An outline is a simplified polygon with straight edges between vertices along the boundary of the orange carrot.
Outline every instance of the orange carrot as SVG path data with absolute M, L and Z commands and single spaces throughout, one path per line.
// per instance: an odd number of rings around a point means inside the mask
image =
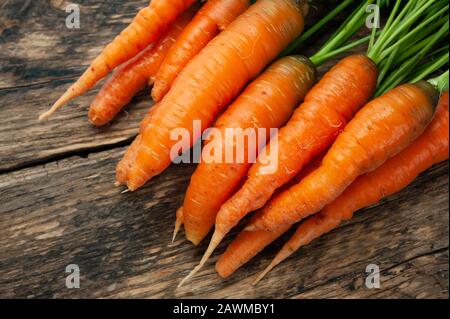
M 121 183 L 127 179 L 127 174 L 131 165 L 131 163 L 135 160 L 137 152 L 139 149 L 141 141 L 141 135 L 138 135 L 132 143 L 128 148 L 124 156 L 117 166 L 116 169 L 116 186 L 120 186 Z
M 369 99 L 375 90 L 377 75 L 377 69 L 375 65 L 368 57 L 361 55 L 353 55 L 345 58 L 332 68 L 312 89 L 306 96 L 305 100 L 295 112 L 287 124 L 278 132 L 278 141 L 276 150 L 278 163 L 274 172 L 270 174 L 262 171 L 269 161 L 266 155 L 271 153 L 271 142 L 267 146 L 267 150 L 262 152 L 255 164 L 250 168 L 247 179 L 241 188 L 227 201 L 222 205 L 216 217 L 215 230 L 210 243 L 200 263 L 183 282 L 198 271 L 202 267 L 225 236 L 245 215 L 264 206 L 276 190 L 295 176 L 313 158 L 328 148 L 345 125 L 353 116 Z
M 176 237 L 176 236 L 180 229 L 183 223 L 184 217 L 183 207 L 180 207 L 176 212 L 176 220 L 173 234 L 172 243 L 173 243 Z
M 205 4 L 185 29 L 169 51 L 155 78 L 155 82 L 152 92 L 152 96 L 155 101 L 159 101 L 169 90 L 174 80 L 187 63 L 217 35 L 221 31 L 225 29 L 235 18 L 246 10 L 250 5 L 250 0 L 208 0 Z
M 142 133 L 141 145 L 136 158 L 128 174 L 127 186 L 131 191 L 135 190 L 160 173 L 171 164 L 171 148 L 180 142 L 170 139 L 171 132 L 175 129 L 184 128 L 190 133 L 191 140 L 185 143 L 184 149 L 189 148 L 200 137 L 198 132 L 194 132 L 194 120 L 201 121 L 201 131 L 210 126 L 216 115 L 234 99 L 250 79 L 252 79 L 292 41 L 303 30 L 304 24 L 303 13 L 298 1 L 290 0 L 260 0 L 240 16 L 193 58 L 176 79 L 171 89 L 162 100 L 147 126 Z
M 273 64 L 262 74 L 252 82 L 217 121 L 215 127 L 220 130 L 220 135 L 225 138 L 228 128 L 238 128 L 245 132 L 248 128 L 255 132 L 255 140 L 259 142 L 260 138 L 256 129 L 261 128 L 266 128 L 266 142 L 270 135 L 269 128 L 277 128 L 285 124 L 291 115 L 294 109 L 303 99 L 315 82 L 315 68 L 307 58 L 300 56 L 290 56 L 279 60 Z M 253 149 L 248 149 L 248 145 L 236 145 L 236 139 L 232 136 L 227 139 L 214 140 L 206 144 L 223 156 L 219 162 L 209 163 L 203 162 L 199 164 L 191 179 L 184 201 L 183 209 L 186 237 L 196 245 L 206 236 L 214 224 L 216 214 L 222 204 L 234 193 L 241 182 L 251 164 L 247 159 L 256 157 L 258 150 L 258 145 Z M 236 153 L 242 149 L 244 162 L 228 163 L 225 158 L 227 153 L 232 154 Z M 204 147 L 204 153 L 209 151 Z
M 436 111 L 435 117 L 422 135 L 404 150 L 387 161 L 381 166 L 372 172 L 359 176 L 336 200 L 329 204 L 319 213 L 309 218 L 298 227 L 294 235 L 283 247 L 270 264 L 257 279 L 255 283 L 259 282 L 268 272 L 291 255 L 301 247 L 306 245 L 322 235 L 334 229 L 343 221 L 351 219 L 357 210 L 374 204 L 406 187 L 420 174 L 432 166 L 449 158 L 449 127 L 448 92 L 442 95 Z M 235 258 L 238 252 L 228 252 L 225 260 L 218 262 L 218 270 L 226 271 L 227 260 Z M 272 232 L 258 231 L 257 233 L 274 233 Z
M 401 151 L 423 132 L 433 117 L 437 100 L 437 91 L 428 82 L 419 82 L 415 84 L 405 84 L 397 87 L 368 103 L 363 109 L 359 111 L 338 137 L 324 159 L 321 166 L 298 184 L 285 191 L 271 200 L 263 210 L 261 216 L 249 226 L 246 230 L 273 230 L 286 225 L 291 225 L 310 215 L 319 211 L 339 196 L 358 176 L 374 170 L 387 160 Z
M 113 74 L 103 86 L 90 106 L 89 115 L 90 122 L 97 126 L 105 125 L 113 119 L 119 111 L 131 101 L 135 94 L 144 89 L 147 84 L 152 84 L 156 73 L 170 48 L 189 22 L 198 8 L 197 6 L 193 6 L 188 10 L 182 14 L 170 28 L 165 35 L 156 42 L 150 45 L 133 58 L 118 67 Z
M 56 102 L 51 109 L 40 116 L 41 120 L 49 118 L 56 111 L 71 100 L 81 95 L 91 88 L 100 80 L 116 67 L 135 56 L 158 38 L 171 23 L 176 19 L 178 15 L 186 10 L 196 0 L 157 0 L 151 1 L 148 6 L 140 11 L 128 27 L 121 32 L 111 43 L 107 45 L 103 51 L 92 63 L 89 67 L 82 75 Z
M 230 243 L 225 252 L 221 255 L 216 263 L 216 270 L 222 278 L 227 278 L 243 265 L 255 256 L 268 245 L 279 237 L 290 228 L 290 224 L 275 231 L 263 231 L 265 230 L 251 232 L 243 231 Z M 279 193 L 283 190 L 299 182 L 310 173 L 319 167 L 325 153 L 322 153 L 313 160 L 296 176 L 286 184 L 279 189 L 275 191 L 275 195 Z M 261 212 L 259 212 L 253 216 L 251 220 L 255 220 Z
M 124 156 L 117 166 L 116 169 L 116 186 L 118 186 L 125 182 L 126 182 L 128 172 L 132 164 L 135 160 L 137 155 L 138 149 L 139 151 L 142 136 L 139 134 L 128 148 Z M 152 115 L 156 111 L 160 104 L 156 104 L 152 107 L 151 107 L 147 115 L 145 116 L 140 125 L 140 132 L 144 131 L 143 130 L 151 120 Z

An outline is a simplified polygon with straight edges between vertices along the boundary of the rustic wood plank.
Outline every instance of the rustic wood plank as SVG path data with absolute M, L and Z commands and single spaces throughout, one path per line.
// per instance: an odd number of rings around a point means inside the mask
M 211 263 L 190 284 L 180 289 L 175 289 L 177 283 L 196 264 L 207 243 L 195 248 L 180 237 L 173 245 L 169 245 L 176 208 L 180 205 L 193 165 L 174 165 L 139 192 L 122 194 L 112 185 L 115 163 L 122 156 L 123 148 L 90 155 L 87 159 L 75 157 L 2 175 L 0 179 L 0 248 L 0 297 L 146 297 L 255 298 L 264 297 L 287 298 L 322 297 L 448 297 L 448 162 L 437 166 L 420 176 L 416 182 L 405 190 L 382 203 L 359 213 L 353 220 L 301 250 L 277 268 L 256 289 L 250 285 L 255 276 L 269 261 L 283 240 L 267 249 L 228 280 L 223 281 L 216 274 Z M 379 265 L 383 275 L 381 291 L 367 290 L 362 283 L 366 266 L 371 263 Z M 72 290 L 65 288 L 65 267 L 72 263 L 80 265 L 81 274 L 81 288 Z
M 106 147 L 127 144 L 137 132 L 138 124 L 152 104 L 147 92 L 132 101 L 132 113 L 122 112 L 117 121 L 106 127 L 98 129 L 91 126 L 87 121 L 86 111 L 97 90 L 91 92 L 77 99 L 60 112 L 49 122 L 41 123 L 37 122 L 37 116 L 49 107 L 111 39 L 129 22 L 139 9 L 149 3 L 145 0 L 135 1 L 79 1 L 81 12 L 81 29 L 69 29 L 65 27 L 66 7 L 69 2 L 64 0 L 52 0 L 24 1 L 5 1 L 0 12 L 0 55 L 0 172 L 41 163 L 73 154 L 99 150 Z
M 86 109 L 97 90 L 80 98 L 57 114 L 51 122 L 38 123 L 36 119 L 82 71 L 107 42 L 122 29 L 148 0 L 80 0 L 82 15 L 82 29 L 70 30 L 64 27 L 66 0 L 6 0 L 0 4 L 0 199 L 0 297 L 218 297 L 274 297 L 278 298 L 359 297 L 448 297 L 448 163 L 439 165 L 422 175 L 412 186 L 373 208 L 362 211 L 354 219 L 300 251 L 280 266 L 256 288 L 249 286 L 255 275 L 266 265 L 282 243 L 285 236 L 225 282 L 219 279 L 210 264 L 190 285 L 177 290 L 175 285 L 198 261 L 206 245 L 195 248 L 181 239 L 169 246 L 175 209 L 179 206 L 190 175 L 194 169 L 192 165 L 173 166 L 149 185 L 134 194 L 120 194 L 120 190 L 112 186 L 114 166 L 125 150 L 117 147 L 128 144 L 136 133 L 138 123 L 153 102 L 143 93 L 131 103 L 128 114 L 124 112 L 110 125 L 101 129 L 92 128 L 86 121 Z M 382 271 L 382 290 L 367 290 L 363 284 L 365 266 L 370 263 L 377 263 Z M 81 267 L 81 290 L 70 290 L 65 287 L 65 266 L 72 262 Z M 329 27 L 301 49 L 306 55 L 314 52 L 335 28 Z M 332 7 L 333 0 L 314 3 L 308 24 L 315 22 L 322 7 Z M 331 61 L 318 70 L 321 75 L 335 61 Z M 13 171 L 26 166 L 36 167 Z M 82 155 L 59 160 L 75 154 Z
M 63 0 L 13 0 L 6 0 L 1 4 L 0 17 L 0 68 L 1 72 L 0 83 L 0 88 L 8 88 L 20 86 L 28 86 L 38 83 L 47 83 L 55 79 L 74 78 L 80 75 L 102 48 L 129 23 L 139 9 L 147 5 L 149 0 L 90 0 L 76 1 L 80 9 L 80 28 L 70 29 L 66 27 L 66 18 L 69 14 L 64 10 L 71 1 Z
M 49 122 L 37 122 L 38 115 L 46 110 L 69 86 L 106 44 L 128 23 L 138 10 L 147 4 L 149 0 L 131 1 L 97 1 L 91 0 L 79 1 L 81 10 L 81 28 L 70 30 L 65 27 L 65 7 L 69 2 L 62 0 L 40 0 L 32 1 L 20 0 L 4 2 L 0 11 L 0 172 L 10 171 L 20 168 L 44 163 L 72 155 L 98 151 L 103 149 L 126 144 L 136 135 L 139 122 L 153 103 L 148 95 L 148 90 L 132 102 L 126 110 L 110 125 L 101 129 L 92 127 L 87 121 L 87 109 L 99 87 L 77 99 L 55 114 Z M 314 45 L 306 45 L 303 51 L 307 54 L 312 53 L 324 41 L 331 30 L 325 30 L 310 41 Z M 308 24 L 314 23 L 325 10 L 320 10 L 326 3 L 320 3 L 311 9 Z M 331 62 L 321 68 L 320 72 L 327 70 Z M 333 24 L 338 24 L 342 18 L 338 18 Z M 337 0 L 327 0 L 329 5 Z

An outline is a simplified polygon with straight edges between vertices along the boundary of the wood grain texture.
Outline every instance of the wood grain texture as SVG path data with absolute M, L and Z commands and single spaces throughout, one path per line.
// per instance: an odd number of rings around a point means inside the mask
M 114 298 L 263 298 L 448 298 L 448 249 L 449 239 L 448 216 L 449 207 L 448 162 L 436 166 L 423 174 L 408 188 L 374 207 L 361 211 L 350 221 L 302 249 L 278 267 L 255 288 L 250 285 L 259 271 L 263 269 L 288 237 L 283 237 L 227 280 L 222 280 L 216 275 L 212 262 L 188 285 L 179 289 L 175 288 L 179 281 L 198 261 L 207 246 L 193 247 L 180 236 L 174 244 L 170 244 L 176 208 L 181 204 L 194 165 L 174 165 L 138 192 L 121 194 L 122 190 L 113 186 L 115 165 L 136 133 L 138 123 L 152 103 L 145 91 L 131 103 L 128 114 L 124 112 L 109 126 L 99 129 L 91 127 L 86 121 L 86 110 L 97 90 L 90 92 L 62 110 L 50 122 L 38 123 L 36 119 L 83 70 L 104 45 L 128 23 L 140 7 L 147 4 L 149 0 L 78 0 L 82 11 L 81 30 L 70 30 L 64 27 L 66 0 L 5 0 L 0 5 L 0 297 L 53 298 L 93 297 Z M 381 272 L 381 289 L 371 290 L 364 287 L 366 265 L 373 263 L 379 265 Z M 65 267 L 70 264 L 78 264 L 81 272 L 81 289 L 67 289 L 65 285 Z M 319 47 L 334 28 L 329 27 L 302 49 L 307 55 Z M 316 20 L 322 7 L 331 7 L 335 0 L 319 1 L 312 7 L 309 25 Z M 236 234 L 235 229 L 218 251 L 219 254 Z M 331 61 L 319 69 L 320 75 L 336 61 Z
M 73 154 L 96 151 L 114 146 L 127 144 L 137 134 L 139 122 L 153 103 L 149 97 L 149 90 L 133 101 L 132 106 L 121 112 L 117 120 L 110 125 L 102 128 L 94 128 L 87 121 L 87 110 L 99 87 L 70 103 L 47 122 L 37 122 L 38 115 L 48 109 L 69 86 L 83 71 L 101 50 L 132 18 L 149 1 L 79 1 L 81 25 L 80 29 L 68 29 L 65 25 L 67 14 L 65 8 L 69 2 L 61 0 L 39 0 L 33 1 L 16 0 L 4 2 L 0 13 L 0 172 L 46 162 Z
M 183 193 L 193 169 L 192 165 L 174 165 L 146 187 L 135 193 L 120 194 L 121 190 L 112 186 L 114 165 L 125 149 L 116 149 L 82 158 L 76 157 L 3 175 L 0 184 L 2 203 L 0 210 L 0 297 L 144 297 L 153 298 L 184 297 L 250 298 L 269 297 L 279 298 L 328 297 L 445 297 L 448 293 L 448 169 L 448 163 L 440 164 L 424 174 L 409 188 L 375 207 L 360 212 L 354 219 L 303 249 L 278 267 L 256 289 L 250 285 L 255 276 L 269 261 L 283 240 L 268 249 L 229 279 L 224 281 L 218 278 L 211 263 L 188 285 L 179 289 L 175 288 L 180 279 L 195 265 L 206 245 L 196 248 L 180 237 L 174 244 L 170 244 L 175 209 L 181 204 Z M 369 290 L 363 285 L 366 266 L 372 263 L 379 265 L 382 272 L 382 289 L 375 291 Z M 65 289 L 65 266 L 78 263 L 81 271 L 81 289 Z

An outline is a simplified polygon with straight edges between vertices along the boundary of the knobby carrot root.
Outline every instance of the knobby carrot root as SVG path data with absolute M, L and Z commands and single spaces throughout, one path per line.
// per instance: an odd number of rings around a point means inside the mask
M 361 110 L 357 114 L 338 137 L 323 161 L 321 166 L 298 184 L 272 199 L 264 209 L 260 217 L 249 226 L 246 230 L 272 230 L 285 225 L 291 225 L 310 215 L 319 211 L 326 205 L 338 197 L 358 176 L 376 169 L 387 160 L 401 151 L 422 133 L 434 115 L 434 110 L 437 103 L 437 92 L 428 82 L 419 82 L 415 84 L 404 84 L 371 101 Z
M 42 114 L 39 119 L 42 120 L 49 118 L 56 111 L 71 100 L 81 95 L 90 89 L 100 80 L 116 67 L 135 56 L 158 38 L 164 32 L 165 28 L 173 22 L 179 14 L 185 11 L 196 0 L 158 0 L 150 2 L 149 6 L 140 11 L 129 26 L 125 29 L 114 39 L 92 63 L 86 71 L 82 75 L 56 102 L 49 111 Z
M 260 231 L 248 232 L 244 231 L 238 234 L 238 235 L 227 248 L 225 252 L 221 255 L 216 263 L 216 270 L 222 278 L 226 278 L 231 275 L 239 268 L 255 256 L 267 246 L 279 237 L 291 227 L 288 225 L 272 232 L 266 231 Z M 295 177 L 275 192 L 277 194 L 291 186 L 299 182 L 306 176 L 320 166 L 320 165 L 325 153 L 322 153 L 313 160 Z M 260 212 L 259 212 L 253 216 L 251 220 L 255 220 Z
M 269 265 L 258 277 L 255 283 L 259 282 L 268 272 L 291 255 L 300 248 L 308 244 L 315 239 L 334 229 L 343 221 L 351 219 L 357 210 L 374 204 L 382 199 L 400 191 L 407 186 L 420 174 L 432 166 L 449 159 L 449 123 L 448 92 L 442 95 L 433 120 L 422 135 L 404 150 L 384 163 L 382 166 L 371 172 L 360 176 L 334 201 L 328 205 L 319 213 L 310 217 L 298 227 L 291 239 L 287 242 Z M 256 231 L 255 233 L 263 233 L 263 237 L 274 232 Z M 227 260 L 233 257 L 227 255 Z
M 255 133 L 255 141 L 259 141 L 261 137 L 257 129 L 265 128 L 265 143 L 270 137 L 270 129 L 280 127 L 285 124 L 298 104 L 302 101 L 315 82 L 315 68 L 307 58 L 300 56 L 289 56 L 275 62 L 262 74 L 252 82 L 218 120 L 215 125 L 223 139 L 216 139 L 212 136 L 212 141 L 207 142 L 203 150 L 204 159 L 212 149 L 222 156 L 217 162 L 211 163 L 203 162 L 199 164 L 191 179 L 185 198 L 183 206 L 183 215 L 185 227 L 186 237 L 197 246 L 214 225 L 216 214 L 222 204 L 235 192 L 251 165 L 250 159 L 255 159 L 258 153 L 258 146 L 256 142 L 253 149 L 249 149 L 248 143 L 237 145 L 237 139 L 232 136 L 227 136 L 226 131 L 232 128 L 238 128 L 245 132 L 248 128 Z M 243 153 L 244 162 L 237 162 L 235 157 L 232 163 L 226 162 L 226 154 L 237 154 Z
M 209 127 L 218 113 L 230 103 L 233 98 L 237 96 L 248 81 L 252 79 L 292 41 L 303 30 L 304 20 L 302 12 L 295 0 L 260 0 L 241 15 L 227 28 L 215 38 L 198 54 L 190 62 L 179 75 L 153 115 L 150 122 L 142 134 L 141 146 L 136 159 L 128 175 L 127 185 L 130 190 L 135 190 L 169 166 L 171 162 L 170 152 L 172 147 L 180 143 L 170 138 L 172 130 L 183 128 L 188 131 L 191 139 L 183 144 L 182 149 L 188 149 L 200 137 L 198 132 L 194 132 L 194 120 L 201 121 L 201 131 Z
M 168 92 L 174 80 L 187 63 L 217 35 L 221 31 L 225 29 L 235 18 L 246 10 L 250 5 L 250 0 L 208 0 L 205 4 L 185 29 L 170 50 L 155 78 L 155 82 L 152 91 L 152 96 L 155 101 L 160 101 L 164 95 Z
M 295 176 L 313 158 L 328 148 L 345 125 L 353 116 L 359 108 L 363 106 L 372 95 L 376 87 L 377 69 L 373 62 L 364 55 L 354 55 L 344 59 L 334 66 L 306 96 L 305 100 L 295 112 L 287 124 L 279 131 L 277 149 L 277 169 L 272 173 L 262 172 L 269 161 L 266 155 L 271 153 L 271 142 L 266 146 L 267 150 L 261 152 L 255 164 L 250 168 L 247 179 L 241 188 L 227 201 L 222 205 L 216 217 L 215 228 L 211 241 L 197 269 L 204 264 L 229 231 L 247 214 L 264 206 L 276 190 Z
M 90 122 L 97 126 L 105 125 L 113 119 L 132 99 L 134 95 L 153 82 L 153 78 L 158 70 L 169 49 L 191 19 L 199 6 L 193 6 L 180 16 L 163 37 L 153 44 L 149 46 L 133 58 L 123 64 L 116 69 L 113 74 L 103 86 L 92 103 L 88 114 Z

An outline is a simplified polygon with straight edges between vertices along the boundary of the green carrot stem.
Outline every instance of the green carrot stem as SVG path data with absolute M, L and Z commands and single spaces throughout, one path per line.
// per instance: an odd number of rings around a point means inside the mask
M 428 63 L 414 76 L 412 78 L 409 82 L 413 83 L 425 78 L 430 74 L 434 72 L 444 65 L 448 63 L 449 61 L 449 54 L 447 51 L 447 53 L 443 55 L 434 61 L 430 63 Z
M 436 88 L 439 92 L 448 91 L 449 89 L 449 70 L 443 73 L 443 74 L 435 78 L 428 80 L 428 82 Z
M 378 89 L 375 96 L 377 96 L 394 87 L 403 81 L 419 61 L 423 60 L 422 59 L 436 43 L 443 36 L 447 34 L 449 30 L 449 22 L 447 21 L 435 35 L 431 36 L 427 44 L 412 58 L 408 60 L 404 63 L 388 77 Z
M 414 1 L 409 1 L 405 7 L 401 10 L 398 16 L 396 16 L 396 11 L 392 12 L 388 20 L 392 17 L 392 21 L 390 21 L 389 26 L 384 28 L 383 32 L 378 39 L 371 51 L 368 51 L 368 56 L 372 58 L 376 62 L 378 53 L 381 51 L 381 46 L 389 39 L 396 28 L 403 18 L 407 13 Z M 399 3 L 397 1 L 396 5 Z
M 397 0 L 391 12 L 385 25 L 382 29 L 382 31 L 380 35 L 379 34 L 379 39 L 380 41 L 384 37 L 386 33 L 389 29 L 393 22 L 396 14 L 401 2 L 401 0 Z M 368 51 L 369 53 L 373 49 L 373 45 Z
M 445 46 L 435 50 L 436 51 L 434 51 L 430 53 L 425 56 L 425 60 L 427 58 L 432 58 L 441 53 L 442 52 L 448 52 L 449 50 L 449 46 L 448 44 L 446 45 Z
M 402 21 L 400 26 L 397 28 L 395 28 L 389 38 L 380 46 L 380 50 L 384 50 L 388 45 L 392 43 L 400 33 L 406 30 L 410 25 L 414 23 L 417 19 L 430 5 L 434 3 L 434 1 L 430 0 L 418 9 L 409 17 L 407 17 L 406 21 Z
M 291 54 L 299 45 L 303 43 L 313 35 L 337 15 L 344 10 L 347 6 L 351 4 L 354 0 L 345 0 L 333 10 L 330 12 L 313 26 L 309 29 L 293 42 L 282 52 L 281 56 L 285 56 Z
M 383 52 L 378 59 L 383 60 L 387 56 L 394 50 L 404 43 L 410 41 L 414 37 L 416 37 L 425 27 L 425 31 L 431 30 L 435 28 L 436 23 L 432 23 L 438 17 L 448 10 L 449 6 L 448 5 L 437 12 L 427 19 L 422 22 L 415 28 L 396 42 L 391 46 L 383 51 Z M 437 25 L 441 25 L 438 22 Z
M 368 0 L 363 3 L 363 5 L 358 8 L 355 15 L 351 18 L 349 22 L 343 24 L 343 28 L 336 33 L 331 37 L 329 42 L 324 45 L 315 55 L 323 55 L 337 48 L 349 38 L 353 33 L 361 27 L 364 22 L 364 17 L 366 13 L 366 6 L 374 2 L 372 0 Z
M 420 48 L 424 47 L 429 40 L 429 34 L 426 34 L 426 35 L 418 37 L 418 42 L 411 45 L 404 50 L 396 60 L 397 64 L 402 62 L 408 59 L 416 54 L 420 49 Z
M 310 59 L 313 63 L 315 66 L 319 66 L 326 61 L 331 58 L 354 48 L 367 42 L 370 40 L 371 36 L 367 36 L 352 42 L 348 44 L 333 51 L 328 52 L 323 55 L 317 55 L 317 54 L 311 57 Z
M 396 57 L 399 50 L 399 48 L 397 47 L 394 52 L 390 55 L 384 64 L 379 73 L 377 81 L 377 86 L 379 86 L 381 84 L 385 77 L 388 72 L 391 68 L 395 58 Z
M 350 14 L 334 33 L 331 37 L 328 38 L 322 46 L 323 47 L 327 46 L 333 40 L 334 36 L 335 36 L 341 33 L 345 26 L 350 23 L 355 16 L 361 9 L 361 8 L 366 4 L 362 3 Z
M 371 35 L 368 47 L 368 51 L 370 51 L 373 46 L 374 45 L 377 32 L 377 30 L 376 28 L 372 28 Z M 377 0 L 377 6 L 380 7 L 381 3 L 380 5 L 380 0 Z

